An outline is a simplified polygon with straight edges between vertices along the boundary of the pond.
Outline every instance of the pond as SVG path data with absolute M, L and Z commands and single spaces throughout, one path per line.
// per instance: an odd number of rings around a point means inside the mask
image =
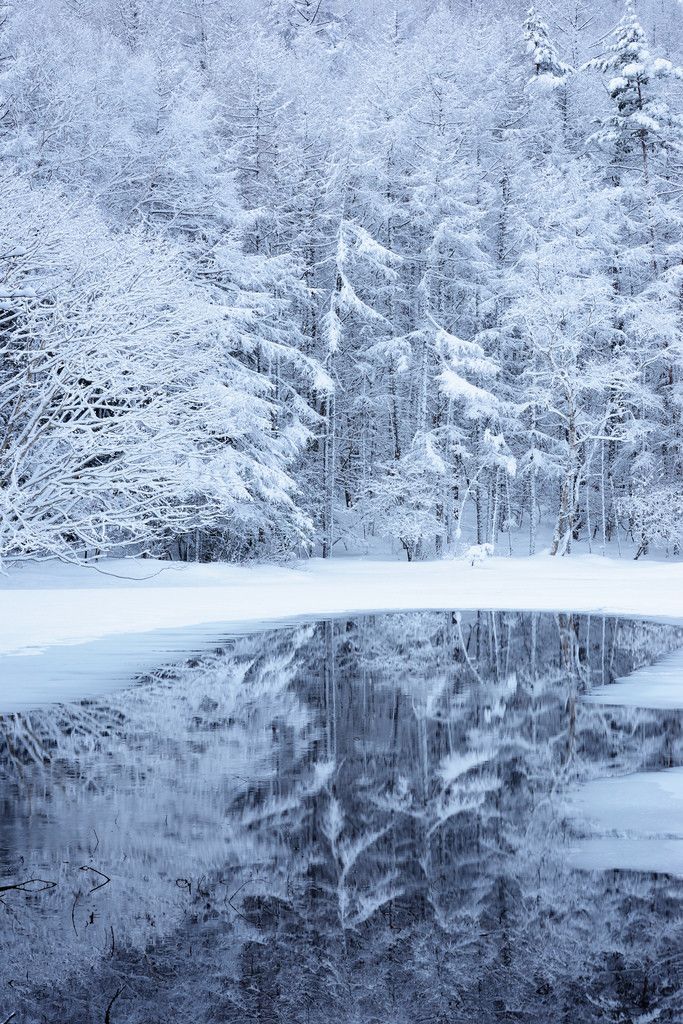
M 681 627 L 568 614 L 417 612 L 341 618 L 238 636 L 215 636 L 211 647 L 177 655 L 113 692 L 1 715 L 0 727 L 0 1019 L 22 1024 L 153 1024 L 213 1022 L 300 1024 L 491 1024 L 502 1021 L 574 1024 L 683 1021 L 683 780 L 683 712 L 672 705 L 648 709 L 584 699 L 629 685 L 616 682 L 663 658 L 670 675 L 683 639 Z

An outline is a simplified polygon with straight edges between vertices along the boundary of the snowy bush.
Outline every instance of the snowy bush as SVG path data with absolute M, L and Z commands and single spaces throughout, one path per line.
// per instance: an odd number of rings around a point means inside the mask
M 424 439 L 422 444 L 402 458 L 385 466 L 383 476 L 371 486 L 364 504 L 365 514 L 380 536 L 399 540 L 409 562 L 419 556 L 422 544 L 441 533 L 443 526 L 436 514 L 439 477 L 443 467 L 435 452 L 427 459 L 429 440 Z
M 469 562 L 471 566 L 481 564 L 494 554 L 494 545 L 486 542 L 485 544 L 473 545 L 467 548 L 463 555 L 464 559 Z
M 683 489 L 680 485 L 656 486 L 641 489 L 621 502 L 622 512 L 628 517 L 629 525 L 637 544 L 636 558 L 648 553 L 651 547 L 662 549 L 678 554 L 683 544 Z

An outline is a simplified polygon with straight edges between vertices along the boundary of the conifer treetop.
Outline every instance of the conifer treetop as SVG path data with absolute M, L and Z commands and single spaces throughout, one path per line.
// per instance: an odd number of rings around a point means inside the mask
M 683 79 L 683 70 L 667 59 L 653 56 L 650 52 L 646 33 L 638 18 L 632 0 L 626 0 L 624 13 L 613 33 L 613 41 L 607 48 L 606 53 L 587 62 L 581 70 L 596 70 L 608 75 L 607 89 L 616 106 L 616 112 L 610 115 L 592 138 L 599 143 L 620 144 L 625 151 L 645 145 L 649 148 L 671 149 L 683 139 L 683 124 L 680 117 L 672 113 L 666 100 L 655 87 L 656 83 L 674 79 Z
M 548 25 L 537 13 L 532 5 L 528 10 L 524 25 L 524 35 L 527 51 L 531 56 L 534 69 L 534 77 L 532 81 L 541 82 L 551 87 L 560 84 L 573 69 L 559 58 L 554 42 L 550 38 Z

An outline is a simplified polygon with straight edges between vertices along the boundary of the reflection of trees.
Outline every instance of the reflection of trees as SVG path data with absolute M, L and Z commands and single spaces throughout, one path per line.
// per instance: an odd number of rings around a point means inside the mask
M 322 710 L 335 715 L 336 769 L 333 786 L 312 801 L 317 872 L 303 876 L 278 921 L 259 950 L 287 976 L 277 987 L 280 1020 L 326 1019 L 419 1021 L 560 1020 L 604 1020 L 608 1004 L 616 1021 L 634 1014 L 642 995 L 623 979 L 659 954 L 648 951 L 648 931 L 635 929 L 631 904 L 619 896 L 620 880 L 568 872 L 562 861 L 563 826 L 556 794 L 575 778 L 604 772 L 606 760 L 624 767 L 662 758 L 678 731 L 678 717 L 585 707 L 577 699 L 587 687 L 627 673 L 672 641 L 665 629 L 569 616 L 481 615 L 400 615 L 334 627 L 336 691 Z M 328 837 L 336 832 L 363 853 L 341 873 Z M 666 884 L 637 880 L 643 904 Z M 602 965 L 616 947 L 627 966 L 611 972 Z M 318 991 L 305 1017 L 294 993 Z M 353 917 L 358 906 L 379 907 L 372 918 Z M 256 1007 L 247 1001 L 240 1010 L 246 1019 L 259 1019 Z M 675 950 L 676 933 L 664 932 L 660 945 Z M 337 887 L 341 877 L 346 891 L 341 902 Z M 314 675 L 314 700 L 322 689 Z M 290 940 L 308 933 L 307 942 Z
M 297 671 L 298 649 L 309 637 L 309 629 L 269 637 L 245 639 L 199 663 L 146 679 L 140 686 L 102 701 L 81 703 L 3 719 L 2 771 L 4 803 L 0 834 L 4 877 L 40 877 L 58 883 L 38 901 L 13 894 L 0 909 L 1 934 L 0 985 L 27 973 L 19 968 L 30 955 L 30 981 L 54 978 L 98 961 L 104 952 L 130 943 L 139 946 L 181 924 L 196 894 L 227 866 L 224 898 L 239 887 L 261 861 L 286 861 L 286 850 L 274 851 L 269 844 L 284 841 L 276 833 L 252 827 L 256 815 L 278 817 L 283 799 L 275 758 L 299 760 L 317 736 L 316 724 L 290 684 Z M 297 781 L 304 794 L 324 776 L 314 766 Z M 95 891 L 91 867 L 103 872 L 111 881 Z M 258 788 L 260 806 L 248 806 Z
M 130 1024 L 157 1021 L 397 1022 L 633 1022 L 654 1011 L 681 1017 L 681 889 L 667 878 L 570 872 L 562 860 L 567 835 L 559 797 L 567 784 L 605 771 L 682 761 L 679 715 L 582 705 L 581 692 L 627 673 L 680 641 L 675 632 L 660 626 L 564 615 L 413 613 L 345 621 L 244 639 L 222 653 L 105 701 L 30 717 L 30 732 L 50 754 L 38 764 L 19 754 L 22 725 L 12 720 L 13 756 L 1 754 L 11 780 L 12 825 L 1 827 L 2 846 L 35 851 L 22 871 L 59 881 L 53 892 L 11 903 L 15 914 L 6 971 L 17 983 L 16 963 L 30 943 L 35 975 L 54 978 L 73 965 L 70 983 L 52 994 L 24 985 L 21 1005 L 52 1020 L 103 1020 L 102 993 L 121 990 L 117 1012 Z M 88 864 L 106 872 L 112 881 L 88 898 L 85 879 L 72 928 L 76 867 Z M 97 991 L 82 970 L 97 967 Z M 100 916 L 88 926 L 91 904 Z

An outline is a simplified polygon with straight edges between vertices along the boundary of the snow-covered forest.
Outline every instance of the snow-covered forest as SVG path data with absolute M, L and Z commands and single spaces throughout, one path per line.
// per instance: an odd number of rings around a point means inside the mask
M 2 238 L 0 308 L 0 559 L 54 555 L 82 560 L 99 554 L 140 553 L 201 560 L 395 548 L 411 559 L 450 553 L 467 544 L 492 544 L 502 551 L 567 553 L 577 541 L 596 550 L 677 552 L 683 541 L 683 70 L 683 6 L 676 0 L 542 0 L 535 11 L 513 0 L 36 0 L 3 4 L 0 34 L 0 215 Z

